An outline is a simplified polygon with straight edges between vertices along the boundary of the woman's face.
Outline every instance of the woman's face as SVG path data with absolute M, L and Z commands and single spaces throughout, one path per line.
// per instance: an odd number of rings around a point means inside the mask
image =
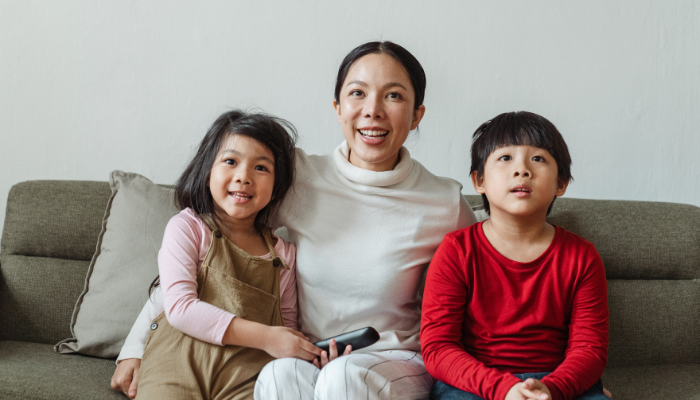
M 417 110 L 413 110 L 415 94 L 408 73 L 400 63 L 390 56 L 382 54 L 369 54 L 356 61 L 350 68 L 340 91 L 340 103 L 333 102 L 341 128 L 350 149 L 349 161 L 354 165 L 367 170 L 380 171 L 392 170 L 399 161 L 399 151 L 410 131 L 417 127 L 425 112 L 425 108 L 422 104 Z

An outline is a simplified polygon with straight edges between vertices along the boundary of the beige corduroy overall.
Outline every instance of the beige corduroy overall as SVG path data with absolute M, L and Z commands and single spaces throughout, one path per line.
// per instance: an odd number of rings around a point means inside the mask
M 150 400 L 157 399 L 169 400 L 176 399 L 252 399 L 256 378 L 263 367 L 274 358 L 262 350 L 232 345 L 220 346 L 204 342 L 187 335 L 172 327 L 163 313 L 153 320 L 142 360 L 139 376 L 137 398 Z M 274 326 L 283 326 L 280 305 L 280 267 L 289 268 L 276 255 L 269 230 L 264 230 L 263 236 L 270 250 L 271 260 L 266 260 L 249 254 L 232 243 L 218 228 L 210 216 L 202 215 L 203 220 L 213 232 L 212 241 L 197 277 L 199 299 L 247 320 Z

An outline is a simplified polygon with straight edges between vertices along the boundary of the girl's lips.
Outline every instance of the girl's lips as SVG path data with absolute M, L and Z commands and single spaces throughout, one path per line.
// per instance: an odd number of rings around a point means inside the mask
M 233 202 L 242 203 L 246 203 L 250 201 L 251 201 L 253 196 L 245 192 L 239 191 L 241 192 L 235 191 L 233 192 L 229 192 L 229 196 L 235 201 Z

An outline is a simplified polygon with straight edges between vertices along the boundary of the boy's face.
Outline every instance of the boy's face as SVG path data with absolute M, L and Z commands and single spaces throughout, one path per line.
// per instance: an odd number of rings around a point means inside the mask
M 546 150 L 531 146 L 522 146 L 512 145 L 499 148 L 492 152 L 485 163 L 483 176 L 478 180 L 476 171 L 472 175 L 472 180 L 476 191 L 487 196 L 489 202 L 491 216 L 506 214 L 512 216 L 524 217 L 541 215 L 543 220 L 546 215 L 548 207 L 556 196 L 562 196 L 565 192 L 569 182 L 560 182 L 558 178 L 558 166 L 553 156 Z

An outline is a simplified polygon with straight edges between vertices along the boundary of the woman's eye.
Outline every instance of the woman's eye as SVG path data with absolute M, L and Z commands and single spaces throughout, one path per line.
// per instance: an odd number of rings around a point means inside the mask
M 362 95 L 362 91 L 358 90 L 353 90 L 350 92 L 350 96 L 360 96 Z
M 394 92 L 390 93 L 386 96 L 392 99 L 400 99 L 402 98 L 401 94 Z
M 511 156 L 507 155 L 504 155 L 500 157 L 497 159 L 500 161 L 509 161 L 511 160 Z

